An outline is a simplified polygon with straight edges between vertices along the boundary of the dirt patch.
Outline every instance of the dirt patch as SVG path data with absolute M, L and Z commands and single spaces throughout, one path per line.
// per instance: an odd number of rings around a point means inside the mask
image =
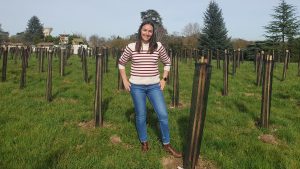
M 179 158 L 175 158 L 171 156 L 167 156 L 169 157 L 163 157 L 161 161 L 163 166 L 163 169 L 183 169 L 183 159 Z M 217 169 L 217 167 L 210 161 L 200 158 L 199 158 L 198 162 L 195 168 L 198 169 Z
M 127 149 L 131 149 L 134 147 L 132 145 L 128 144 L 122 142 L 121 138 L 117 135 L 112 135 L 110 138 L 110 142 L 114 145 L 120 145 L 124 148 Z
M 269 134 L 263 134 L 259 136 L 258 139 L 265 143 L 274 145 L 278 145 L 278 141 L 273 135 Z
M 79 100 L 75 99 L 71 99 L 67 98 L 69 99 L 62 98 L 58 98 L 54 100 L 54 102 L 58 102 L 62 104 L 62 103 L 77 104 L 79 103 Z
M 89 121 L 84 121 L 79 123 L 78 125 L 80 128 L 87 129 L 91 129 L 95 128 L 95 121 L 93 120 Z
M 171 103 L 169 106 L 169 108 L 173 109 L 174 108 L 183 108 L 188 106 L 188 104 L 180 103 L 179 102 L 177 107 L 173 107 L 175 106 Z
M 244 93 L 245 96 L 255 96 L 255 94 L 253 93 Z
M 122 143 L 121 138 L 120 137 L 116 135 L 112 135 L 110 138 L 111 143 L 114 144 L 118 144 Z
M 63 83 L 68 84 L 72 83 L 73 82 L 67 79 L 65 79 L 64 78 Z
M 95 127 L 95 120 L 93 119 L 94 120 L 86 121 L 79 122 L 78 126 L 81 128 L 86 129 L 94 129 Z M 115 129 L 115 128 L 112 124 L 103 122 L 103 126 L 101 127 L 106 128 L 110 128 Z

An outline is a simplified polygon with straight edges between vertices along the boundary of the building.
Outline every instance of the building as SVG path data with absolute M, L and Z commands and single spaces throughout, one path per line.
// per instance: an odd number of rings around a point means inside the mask
M 44 37 L 50 36 L 53 29 L 54 28 L 48 28 L 50 27 L 46 28 L 43 28 L 43 31 Z
M 85 43 L 84 45 L 84 40 L 81 38 L 73 38 L 72 42 L 72 46 L 73 52 L 74 54 L 78 54 L 78 51 L 80 47 L 82 47 L 86 49 L 87 49 L 87 45 Z
M 67 45 L 69 42 L 69 34 L 59 34 L 60 40 L 59 44 L 62 45 Z
M 7 41 L 9 36 L 9 34 L 10 33 L 6 32 L 0 30 L 0 43 L 3 43 Z

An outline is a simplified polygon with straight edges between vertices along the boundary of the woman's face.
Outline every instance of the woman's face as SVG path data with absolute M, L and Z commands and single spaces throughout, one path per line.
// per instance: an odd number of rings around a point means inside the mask
M 148 24 L 146 24 L 142 27 L 141 32 L 141 38 L 144 43 L 150 42 L 149 41 L 153 34 L 153 29 L 152 25 Z

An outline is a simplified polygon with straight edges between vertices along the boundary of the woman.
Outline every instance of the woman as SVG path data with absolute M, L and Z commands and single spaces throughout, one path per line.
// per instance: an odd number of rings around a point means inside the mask
M 160 42 L 156 42 L 155 32 L 153 23 L 149 21 L 145 21 L 140 26 L 138 32 L 137 42 L 128 44 L 119 60 L 119 69 L 125 89 L 131 93 L 135 109 L 136 117 L 136 126 L 141 145 L 142 151 L 146 152 L 150 149 L 147 141 L 146 110 L 146 98 L 147 96 L 154 109 L 158 117 L 163 146 L 163 149 L 175 157 L 182 157 L 182 154 L 173 149 L 170 143 L 168 120 L 168 114 L 162 90 L 164 89 L 170 68 L 171 62 L 169 57 L 165 49 Z M 125 66 L 130 59 L 131 61 L 131 75 L 129 81 L 126 75 Z M 158 64 L 159 58 L 165 66 L 161 80 L 158 68 Z

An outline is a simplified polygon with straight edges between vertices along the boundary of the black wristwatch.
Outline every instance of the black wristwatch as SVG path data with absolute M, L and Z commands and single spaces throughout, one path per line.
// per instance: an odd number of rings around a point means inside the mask
M 167 77 L 164 77 L 163 80 L 166 81 L 167 81 Z

